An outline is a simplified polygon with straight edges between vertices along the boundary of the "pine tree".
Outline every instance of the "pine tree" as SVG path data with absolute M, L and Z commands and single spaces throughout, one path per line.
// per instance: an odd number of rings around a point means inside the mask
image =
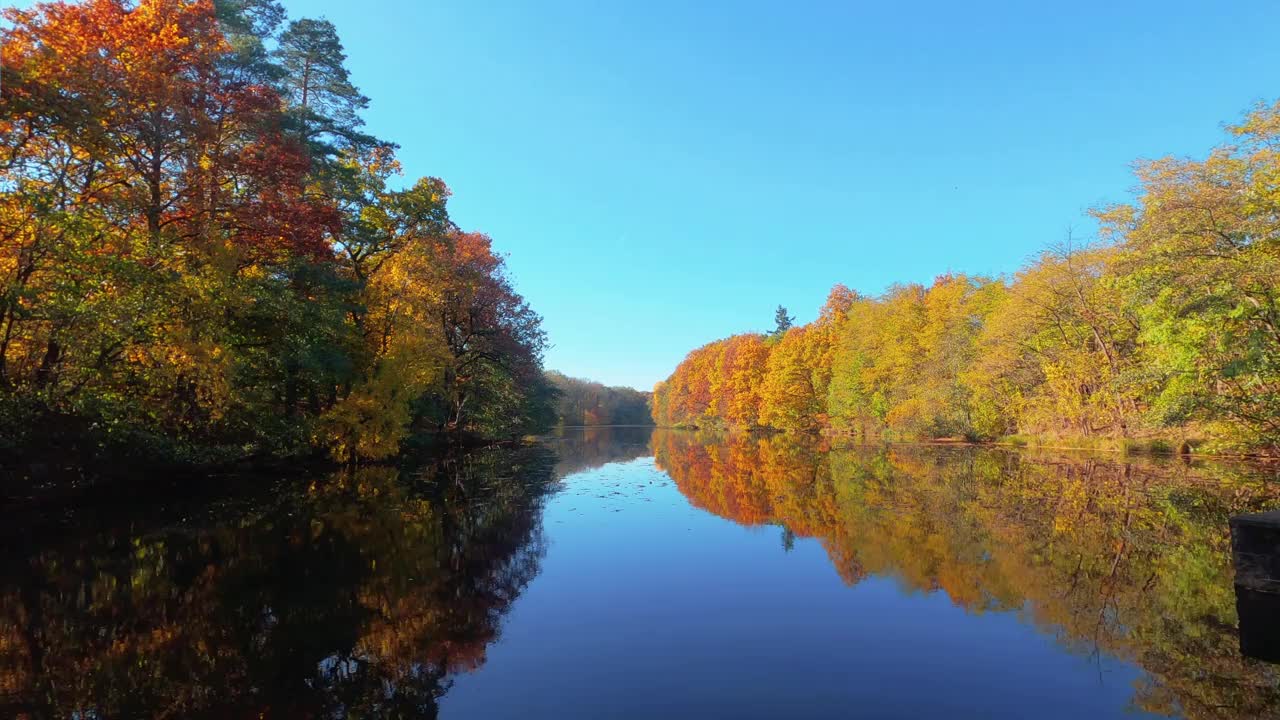
M 772 331 L 771 336 L 776 337 L 780 337 L 786 333 L 793 325 L 794 317 L 789 315 L 786 308 L 780 304 L 776 309 L 775 317 L 776 329 Z
M 343 46 L 332 23 L 323 19 L 300 19 L 290 23 L 281 35 L 274 56 L 285 74 L 279 87 L 286 100 L 304 138 L 317 155 L 327 155 L 341 149 L 367 146 L 375 143 L 374 139 L 358 130 L 365 124 L 359 114 L 368 107 L 369 100 L 351 82 Z

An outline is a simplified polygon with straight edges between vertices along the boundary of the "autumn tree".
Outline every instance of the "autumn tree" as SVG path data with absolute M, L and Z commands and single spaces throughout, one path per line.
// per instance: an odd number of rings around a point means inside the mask
M 1140 164 L 1138 201 L 1097 210 L 1103 234 L 1092 242 L 1067 241 L 1047 248 L 1013 276 L 999 279 L 946 273 L 929 285 L 893 285 L 880 297 L 863 297 L 837 286 L 817 321 L 797 328 L 782 306 L 762 348 L 747 336 L 736 336 L 695 349 L 655 391 L 654 408 L 660 423 L 766 427 L 890 438 L 960 438 L 991 441 L 1010 435 L 1070 442 L 1105 441 L 1121 449 L 1140 444 L 1188 449 L 1193 446 L 1280 454 L 1280 256 L 1275 218 L 1280 215 L 1280 105 L 1258 106 L 1230 130 L 1231 140 L 1201 160 L 1165 158 Z
M 728 340 L 723 361 L 720 409 L 721 416 L 730 427 L 752 429 L 760 425 L 762 392 L 770 349 L 762 336 L 755 334 L 734 336 Z
M 669 399 L 669 384 L 665 381 L 658 381 L 651 392 L 650 409 L 650 416 L 656 426 L 668 426 L 674 424 L 671 417 Z
M 1131 434 L 1140 409 L 1130 386 L 1137 321 L 1124 310 L 1123 301 L 1108 279 L 1115 252 L 1108 248 L 1063 246 L 1046 251 L 1014 279 L 1005 302 L 994 310 L 983 330 L 981 353 L 968 377 L 980 395 L 1015 411 L 1019 431 L 1033 435 L 1084 436 Z
M 332 215 L 324 203 L 303 195 L 306 159 L 280 131 L 278 100 L 271 90 L 221 73 L 231 50 L 209 3 L 148 0 L 133 8 L 108 0 L 94 0 L 78 5 L 49 4 L 27 11 L 6 11 L 11 24 L 4 37 L 4 168 L 3 219 L 5 290 L 3 294 L 0 382 L 58 412 L 99 415 L 189 434 L 256 400 L 236 390 L 236 347 L 245 341 L 224 320 L 239 313 L 254 294 L 244 283 L 294 258 L 324 258 L 329 252 L 322 237 Z
M 546 373 L 547 379 L 557 391 L 556 411 L 558 424 L 567 426 L 578 425 L 646 425 L 655 422 L 650 414 L 650 393 L 638 391 L 628 387 L 611 387 L 593 381 L 570 377 L 558 372 L 551 371 Z
M 820 351 L 815 331 L 807 326 L 787 330 L 770 353 L 761 390 L 760 421 L 764 425 L 782 429 L 814 430 L 820 427 L 825 414 L 824 399 L 819 396 L 819 375 L 821 371 L 815 357 Z
M 317 440 L 345 456 L 388 456 L 412 431 L 451 430 L 507 434 L 551 421 L 550 392 L 540 367 L 544 339 L 537 316 L 513 289 L 487 239 L 459 231 L 447 215 L 448 188 L 435 177 L 400 186 L 393 145 L 363 134 L 360 112 L 368 103 L 351 82 L 333 25 L 311 19 L 289 23 L 273 0 L 89 0 L 6 10 L 0 55 L 0 416 L 8 437 L 61 437 L 73 425 L 116 441 L 232 454 L 300 452 Z M 450 419 L 429 423 L 430 407 L 454 406 Z
M 1151 394 L 1153 419 L 1164 427 L 1200 422 L 1227 447 L 1280 450 L 1280 224 L 1277 220 L 1280 203 L 1280 105 L 1257 106 L 1241 123 L 1230 128 L 1232 141 L 1214 150 L 1204 161 L 1164 158 L 1139 165 L 1141 192 L 1137 204 L 1115 206 L 1099 212 L 1106 231 L 1121 247 L 1116 261 L 1121 283 L 1140 326 L 1141 358 Z

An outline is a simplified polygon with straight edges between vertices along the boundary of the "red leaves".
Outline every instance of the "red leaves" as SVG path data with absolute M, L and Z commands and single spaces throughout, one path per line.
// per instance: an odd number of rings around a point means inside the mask
M 211 0 L 144 0 L 132 8 L 119 0 L 89 0 L 81 4 L 48 3 L 29 11 L 8 10 L 4 16 L 14 25 L 4 36 L 5 100 L 12 109 L 5 128 L 10 151 L 30 137 L 41 137 L 42 145 L 25 147 L 33 164 L 57 157 L 80 158 L 81 211 L 108 216 L 120 230 L 139 232 L 208 252 L 220 246 L 238 250 L 240 265 L 284 263 L 292 256 L 314 259 L 331 257 L 328 238 L 338 230 L 338 215 L 331 203 L 305 194 L 310 161 L 304 148 L 281 132 L 281 98 L 270 88 L 238 82 L 219 71 L 232 50 L 219 30 Z
M 446 339 L 456 358 L 470 354 L 500 357 L 511 366 L 507 369 L 521 377 L 541 372 L 539 365 L 546 340 L 540 324 L 540 318 L 510 284 L 502 257 L 493 253 L 490 237 L 480 233 L 454 232 L 439 243 L 439 260 L 443 262 L 444 307 L 443 320 Z
M 239 203 L 235 206 L 231 238 L 248 261 L 258 263 L 280 263 L 291 255 L 319 261 L 332 258 L 333 252 L 328 239 L 341 230 L 341 214 L 331 204 L 318 202 L 304 193 L 304 183 L 311 164 L 301 147 L 278 134 L 265 137 L 246 149 L 235 161 L 236 175 L 243 184 Z

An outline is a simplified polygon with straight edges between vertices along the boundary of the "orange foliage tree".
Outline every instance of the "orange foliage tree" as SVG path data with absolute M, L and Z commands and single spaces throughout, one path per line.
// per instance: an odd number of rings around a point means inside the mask
M 95 436 L 86 446 L 157 439 L 174 451 L 295 452 L 316 441 L 377 456 L 391 453 L 413 428 L 443 427 L 484 434 L 520 433 L 541 422 L 551 398 L 540 367 L 543 340 L 538 317 L 515 292 L 487 238 L 459 231 L 448 217 L 444 182 L 431 177 L 394 191 L 386 183 L 398 170 L 391 145 L 363 134 L 358 111 L 369 102 L 349 83 L 340 42 L 327 20 L 296 20 L 280 35 L 283 13 L 275 5 L 204 0 L 84 0 L 5 10 L 0 42 L 0 418 L 10 450 L 71 435 L 73 427 Z M 435 408 L 452 405 L 448 422 L 435 422 Z

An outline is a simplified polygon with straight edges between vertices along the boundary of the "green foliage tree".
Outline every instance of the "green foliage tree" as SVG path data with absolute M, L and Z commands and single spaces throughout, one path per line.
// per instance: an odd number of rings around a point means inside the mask
M 771 337 L 780 338 L 793 326 L 794 321 L 794 317 L 790 316 L 784 306 L 780 305 L 776 308 L 775 317 L 775 328 L 770 332 Z
M 351 82 L 349 72 L 345 65 L 346 55 L 334 25 L 329 20 L 304 18 L 291 21 L 280 35 L 273 56 L 281 71 L 279 85 L 281 94 L 289 106 L 303 138 L 321 155 L 372 144 L 374 139 L 358 130 L 365 124 L 361 115 L 370 102 Z
M 1099 213 L 1106 232 L 1119 244 L 1118 285 L 1129 296 L 1129 311 L 1136 316 L 1145 374 L 1150 381 L 1151 415 L 1160 425 L 1176 427 L 1189 422 L 1202 423 L 1229 448 L 1261 448 L 1280 453 L 1280 221 L 1280 151 L 1280 106 L 1259 106 L 1230 131 L 1233 139 L 1201 161 L 1166 158 L 1141 164 L 1138 173 L 1142 191 L 1137 204 L 1109 207 Z

